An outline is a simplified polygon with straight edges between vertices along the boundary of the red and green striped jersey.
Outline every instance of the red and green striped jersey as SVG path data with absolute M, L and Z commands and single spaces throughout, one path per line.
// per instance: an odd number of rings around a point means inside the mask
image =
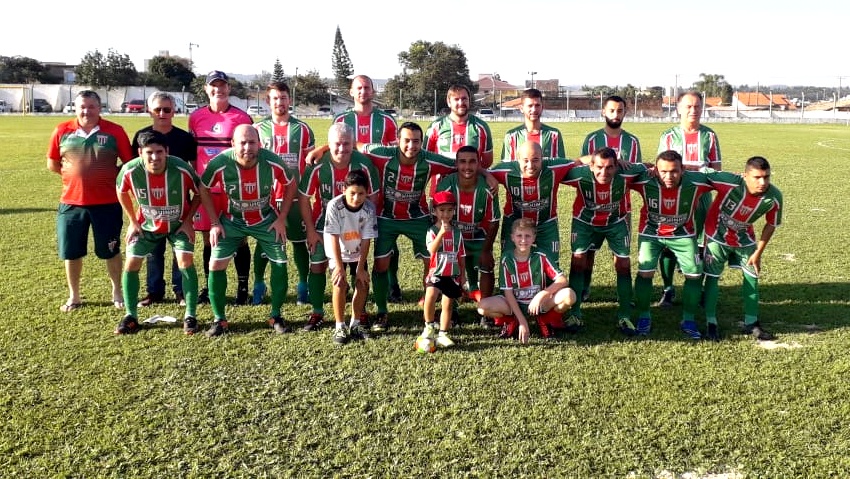
M 593 173 L 588 165 L 583 165 L 573 168 L 562 182 L 577 189 L 577 193 L 573 205 L 573 218 L 577 220 L 592 226 L 608 226 L 627 219 L 631 209 L 629 185 L 635 181 L 647 169 L 641 162 L 630 166 L 627 170 L 617 172 L 610 184 L 601 184 L 595 181 Z
M 541 123 L 541 129 L 531 134 L 524 124 L 509 130 L 504 137 L 503 146 L 501 157 L 502 160 L 516 160 L 519 147 L 527 141 L 531 141 L 540 145 L 543 151 L 543 158 L 566 158 L 563 136 L 558 129 Z
M 145 168 L 144 160 L 140 157 L 130 161 L 122 167 L 116 180 L 118 194 L 130 193 L 134 196 L 139 207 L 138 220 L 144 231 L 161 234 L 169 234 L 177 230 L 188 214 L 191 201 L 190 193 L 197 194 L 200 180 L 193 168 L 186 162 L 175 156 L 168 156 L 165 171 L 160 174 L 149 173 Z
M 345 179 L 350 171 L 361 170 L 365 172 L 369 182 L 367 189 L 367 195 L 374 193 L 379 187 L 380 176 L 377 170 L 368 157 L 361 153 L 353 151 L 348 165 L 341 167 L 336 167 L 332 161 L 330 152 L 325 153 L 320 161 L 307 167 L 299 183 L 299 192 L 305 196 L 314 198 L 311 213 L 318 232 L 322 232 L 324 228 L 326 210 L 329 202 L 335 197 L 344 193 L 345 187 Z
M 642 158 L 639 141 L 635 136 L 624 130 L 620 130 L 620 136 L 614 137 L 607 135 L 604 128 L 593 132 L 587 135 L 582 146 L 581 155 L 583 156 L 592 154 L 596 151 L 606 147 L 614 149 L 617 153 L 619 160 L 627 161 L 630 163 L 638 163 L 642 162 Z
M 550 221 L 557 221 L 557 195 L 560 183 L 574 167 L 580 164 L 567 159 L 544 159 L 542 163 L 542 170 L 537 178 L 523 178 L 517 161 L 502 162 L 490 169 L 490 173 L 506 188 L 507 194 L 504 207 L 504 217 L 515 219 L 523 217 L 532 219 L 538 226 Z
M 437 191 L 451 191 L 457 200 L 455 224 L 461 230 L 466 241 L 482 241 L 486 239 L 488 226 L 494 222 L 498 222 L 501 218 L 501 213 L 498 208 L 497 198 L 488 188 L 486 181 L 482 176 L 478 178 L 474 190 L 469 192 L 461 191 L 457 173 L 453 173 L 441 180 L 437 187 Z
M 279 156 L 268 150 L 261 148 L 258 151 L 257 165 L 249 169 L 243 169 L 237 164 L 235 150 L 228 149 L 214 157 L 208 164 L 201 177 L 202 183 L 206 188 L 220 187 L 227 196 L 228 204 L 224 214 L 238 225 L 249 226 L 257 225 L 277 216 L 270 200 L 276 182 L 286 186 L 291 181 L 287 175 L 285 167 Z
M 485 156 L 485 152 L 492 154 L 493 148 L 493 140 L 489 125 L 483 120 L 474 115 L 469 114 L 466 122 L 456 123 L 447 115 L 439 118 L 432 123 L 425 132 L 422 148 L 429 152 L 436 153 L 455 161 L 457 150 L 464 146 L 469 145 L 477 148 L 482 167 L 487 168 L 491 163 L 482 159 L 492 157 L 489 155 Z
M 429 215 L 429 210 L 424 192 L 428 182 L 434 175 L 445 175 L 456 171 L 454 161 L 423 150 L 417 156 L 415 163 L 411 165 L 402 164 L 399 158 L 403 155 L 398 147 L 371 147 L 367 154 L 377 169 L 381 179 L 381 192 L 378 211 L 378 216 L 385 219 L 406 220 L 420 218 Z
M 306 123 L 291 116 L 285 124 L 277 124 L 270 117 L 252 125 L 259 133 L 262 147 L 279 155 L 287 169 L 287 173 L 293 180 L 298 181 L 306 166 L 305 160 L 308 150 L 315 146 L 314 133 Z
M 337 116 L 333 122 L 343 122 L 349 125 L 355 131 L 355 142 L 370 145 L 389 146 L 396 145 L 398 140 L 398 128 L 396 122 L 393 117 L 382 110 L 374 107 L 369 115 L 360 115 L 353 111 L 348 111 Z
M 639 235 L 648 237 L 665 238 L 693 237 L 695 233 L 693 216 L 701 195 L 713 189 L 708 179 L 709 174 L 692 171 L 683 171 L 680 186 L 673 188 L 663 188 L 658 179 L 649 177 L 645 172 L 630 187 L 639 193 L 644 201 L 641 210 L 639 228 Z
M 459 277 L 461 272 L 457 258 L 466 256 L 463 235 L 459 228 L 453 225 L 451 229 L 444 234 L 440 246 L 436 252 L 431 254 L 429 262 L 428 276 L 447 276 L 455 278 Z M 426 235 L 426 244 L 429 245 L 434 241 L 441 228 L 434 224 L 428 231 Z
M 744 180 L 741 176 L 732 173 L 718 172 L 711 180 L 717 192 L 717 196 L 712 203 L 706 218 L 705 229 L 705 235 L 719 243 L 734 247 L 743 247 L 755 244 L 756 240 L 753 224 L 764 215 L 766 223 L 775 226 L 781 225 L 782 217 L 783 198 L 781 193 L 774 185 L 770 185 L 766 192 L 761 197 L 748 193 Z
M 65 204 L 81 206 L 86 206 L 115 203 L 118 201 L 115 187 L 116 176 L 119 171 L 119 163 L 129 162 L 135 157 L 128 136 L 121 125 L 100 118 L 97 126 L 87 134 L 80 129 L 76 118 L 59 124 L 53 131 L 48 149 L 47 157 L 53 162 L 62 164 L 61 173 L 63 187 L 60 201 Z
M 660 139 L 658 153 L 669 150 L 674 150 L 682 156 L 684 168 L 692 170 L 710 166 L 710 163 L 721 163 L 720 146 L 715 132 L 710 128 L 701 124 L 698 131 L 693 133 L 685 133 L 681 127 L 677 125 L 663 132 Z M 711 168 L 720 169 L 716 166 Z
M 526 261 L 518 261 L 510 251 L 502 256 L 500 268 L 501 272 L 499 284 L 501 290 L 512 290 L 518 303 L 529 304 L 534 297 L 538 293 L 550 285 L 555 279 L 564 274 L 542 253 L 533 250 Z

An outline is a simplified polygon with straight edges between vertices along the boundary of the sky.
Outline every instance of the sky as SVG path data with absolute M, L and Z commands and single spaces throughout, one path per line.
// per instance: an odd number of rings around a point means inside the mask
M 715 0 L 711 2 L 644 1 L 494 0 L 476 2 L 461 0 L 343 2 L 339 0 L 259 2 L 167 2 L 160 0 L 140 2 L 89 2 L 85 8 L 54 0 L 37 1 L 36 22 L 13 20 L 21 15 L 9 15 L 0 32 L 0 55 L 31 57 L 44 62 L 78 63 L 87 52 L 112 50 L 128 55 L 140 72 L 146 60 L 164 51 L 183 57 L 192 57 L 197 75 L 217 68 L 231 74 L 253 75 L 271 70 L 278 57 L 287 75 L 316 69 L 322 77 L 333 77 L 331 62 L 335 32 L 338 25 L 356 72 L 376 78 L 390 78 L 402 72 L 397 55 L 418 40 L 456 45 L 466 53 L 471 78 L 495 73 L 510 84 L 523 85 L 535 71 L 535 80 L 558 79 L 561 85 L 658 86 L 690 86 L 702 73 L 723 75 L 731 85 L 808 85 L 829 87 L 850 86 L 850 66 L 846 61 L 846 26 L 850 17 L 850 2 L 771 0 Z

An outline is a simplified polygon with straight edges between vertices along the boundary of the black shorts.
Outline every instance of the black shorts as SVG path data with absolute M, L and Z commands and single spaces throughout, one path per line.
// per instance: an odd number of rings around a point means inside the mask
M 463 293 L 463 291 L 460 285 L 455 278 L 448 276 L 430 276 L 426 285 L 428 286 L 432 286 L 437 288 L 446 296 L 452 299 L 457 299 L 461 297 Z

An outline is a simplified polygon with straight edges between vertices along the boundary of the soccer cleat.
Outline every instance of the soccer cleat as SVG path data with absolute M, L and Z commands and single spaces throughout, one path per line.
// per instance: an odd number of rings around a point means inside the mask
M 370 325 L 370 318 L 368 313 L 364 311 L 364 312 L 360 314 L 359 319 L 360 323 L 364 328 L 369 329 Z
M 173 294 L 175 294 L 175 298 L 179 305 L 179 306 L 184 307 L 186 306 L 186 302 L 184 293 L 181 291 L 177 291 Z
M 306 305 L 310 304 L 309 297 L 308 285 L 305 283 L 298 283 L 296 291 L 296 304 L 300 306 Z
M 262 282 L 257 282 L 254 286 L 252 294 L 252 305 L 256 306 L 257 305 L 261 305 L 266 294 L 267 289 L 266 284 Z
M 584 326 L 584 322 L 581 317 L 574 315 L 570 315 L 565 322 L 565 330 L 569 333 L 576 333 L 580 331 Z
M 379 312 L 375 317 L 375 319 L 370 329 L 374 332 L 382 332 L 388 329 L 388 316 L 386 312 Z
M 750 335 L 754 338 L 761 341 L 767 341 L 775 339 L 775 335 L 763 329 L 758 321 L 754 323 L 749 325 L 744 325 L 743 330 L 744 334 Z
M 131 334 L 136 333 L 139 329 L 139 324 L 137 319 L 131 315 L 127 314 L 122 319 L 119 323 L 114 332 L 115 335 Z
M 216 337 L 222 335 L 228 331 L 228 322 L 225 320 L 215 320 L 212 324 L 208 330 L 204 334 L 208 337 Z
M 546 320 L 542 316 L 538 316 L 538 325 L 540 329 L 541 335 L 544 339 L 548 339 L 553 337 L 553 332 Z
M 663 308 L 669 308 L 673 307 L 676 293 L 674 288 L 664 289 L 662 296 L 658 301 L 657 306 Z
M 303 328 L 303 331 L 316 331 L 321 327 L 324 322 L 324 315 L 317 313 L 310 313 L 307 323 Z
M 618 328 L 620 332 L 627 336 L 634 336 L 638 334 L 638 330 L 632 321 L 628 318 L 620 318 L 618 321 Z
M 698 340 L 702 338 L 702 336 L 699 330 L 696 322 L 692 320 L 685 320 L 680 323 L 680 329 L 687 337 L 691 339 Z
M 588 302 L 590 301 L 591 293 L 590 287 L 586 287 L 588 288 L 582 291 L 582 293 L 581 298 L 582 296 L 582 302 Z
M 639 317 L 636 328 L 637 334 L 645 336 L 650 334 L 651 330 L 651 317 Z
M 718 325 L 710 322 L 707 326 L 707 331 L 705 337 L 705 339 L 716 342 L 720 340 L 720 335 Z
M 480 290 L 474 290 L 470 292 L 469 291 L 468 297 L 477 304 L 482 298 L 482 294 Z
M 362 324 L 358 324 L 358 325 L 351 327 L 349 331 L 350 338 L 353 340 L 367 340 L 371 339 L 371 335 L 367 329 Z
M 436 337 L 436 344 L 438 348 L 450 348 L 455 346 L 455 344 L 450 338 L 447 334 L 441 333 Z
M 419 337 L 431 339 L 432 341 L 436 339 L 436 336 L 437 332 L 433 326 L 425 324 L 423 331 Z
M 346 344 L 349 340 L 349 335 L 347 330 L 345 327 L 341 327 L 335 329 L 333 333 L 333 343 L 340 345 Z
M 268 322 L 272 327 L 275 333 L 280 334 L 285 334 L 291 330 L 285 322 L 283 318 L 278 316 L 268 318 Z
M 247 305 L 249 300 L 249 296 L 247 284 L 245 286 L 241 285 L 238 287 L 236 297 L 234 301 L 234 305 Z
M 399 284 L 395 283 L 390 286 L 390 291 L 388 297 L 388 302 L 395 304 L 403 303 L 402 293 Z
M 192 316 L 188 316 L 184 318 L 183 324 L 183 328 L 184 334 L 189 335 L 194 335 L 198 330 L 197 319 Z
M 479 321 L 479 326 L 483 328 L 484 329 L 491 329 L 496 327 L 495 323 L 493 319 L 485 316 L 480 316 Z
M 137 306 L 140 307 L 148 307 L 154 304 L 158 303 L 162 303 L 165 295 L 161 295 L 153 294 L 149 293 L 149 294 L 142 299 L 143 300 L 138 301 Z
M 518 334 L 518 327 L 519 323 L 517 319 L 513 316 L 507 317 L 507 316 L 502 318 L 502 328 L 500 333 L 498 337 L 504 339 L 516 338 Z
M 208 304 L 210 303 L 209 294 L 208 288 L 203 288 L 199 291 L 197 303 L 200 304 Z

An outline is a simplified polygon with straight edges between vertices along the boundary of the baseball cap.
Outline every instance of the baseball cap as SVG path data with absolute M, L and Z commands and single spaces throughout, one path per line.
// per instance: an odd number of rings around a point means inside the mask
M 215 80 L 222 80 L 226 82 L 228 81 L 228 77 L 224 72 L 217 70 L 213 70 L 207 74 L 206 79 L 206 84 L 208 85 L 212 84 Z
M 456 204 L 457 202 L 455 196 L 449 191 L 441 191 L 434 194 L 433 199 L 434 208 L 443 204 Z

